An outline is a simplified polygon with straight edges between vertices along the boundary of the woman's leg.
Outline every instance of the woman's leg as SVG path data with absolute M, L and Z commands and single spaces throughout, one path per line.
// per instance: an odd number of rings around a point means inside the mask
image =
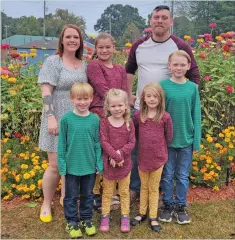
M 57 186 L 59 181 L 60 177 L 58 170 L 57 159 L 57 153 L 53 152 L 48 152 L 48 155 L 49 165 L 44 174 L 43 179 L 43 191 L 44 199 L 42 207 L 42 214 L 45 215 L 51 214 L 51 203 Z

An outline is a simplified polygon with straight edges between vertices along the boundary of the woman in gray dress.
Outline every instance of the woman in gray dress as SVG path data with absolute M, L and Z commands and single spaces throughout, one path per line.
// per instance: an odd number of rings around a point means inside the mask
M 42 118 L 40 131 L 39 148 L 48 153 L 49 166 L 46 170 L 43 177 L 43 191 L 44 199 L 40 214 L 41 221 L 46 222 L 52 221 L 51 206 L 52 199 L 60 178 L 58 171 L 57 160 L 57 152 L 58 128 L 61 117 L 67 112 L 73 109 L 73 106 L 70 100 L 69 92 L 74 82 L 87 82 L 86 67 L 86 63 L 82 61 L 83 51 L 83 40 L 81 32 L 78 26 L 70 24 L 63 27 L 63 29 L 59 38 L 58 51 L 56 55 L 50 56 L 46 59 L 40 71 L 38 78 L 38 82 L 40 85 L 42 93 L 43 105 Z M 61 200 L 64 196 L 64 179 L 62 179 L 62 183 Z

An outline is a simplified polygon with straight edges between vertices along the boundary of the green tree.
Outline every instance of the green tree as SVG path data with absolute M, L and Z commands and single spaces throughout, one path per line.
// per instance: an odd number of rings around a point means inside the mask
M 146 25 L 145 24 L 145 19 L 140 16 L 138 12 L 138 9 L 128 5 L 123 6 L 122 4 L 112 4 L 107 8 L 105 9 L 103 14 L 102 14 L 100 19 L 97 20 L 97 22 L 94 27 L 96 31 L 103 32 L 110 32 L 110 22 L 111 24 L 111 33 L 114 38 L 121 37 L 123 36 L 123 30 L 126 29 L 127 25 L 131 23 L 134 23 L 137 28 L 138 28 L 140 32 L 142 32 Z
M 65 24 L 74 24 L 79 26 L 83 34 L 84 35 L 86 27 L 86 23 L 84 18 L 79 16 L 77 16 L 73 13 L 69 13 L 67 9 L 57 9 L 54 15 L 50 13 L 51 14 L 46 15 L 46 36 L 53 36 L 58 37 L 62 29 Z
M 126 30 L 125 30 L 122 38 L 123 42 L 124 43 L 129 42 L 133 42 L 138 39 L 141 35 L 140 31 L 136 26 L 134 23 L 131 23 L 127 25 Z

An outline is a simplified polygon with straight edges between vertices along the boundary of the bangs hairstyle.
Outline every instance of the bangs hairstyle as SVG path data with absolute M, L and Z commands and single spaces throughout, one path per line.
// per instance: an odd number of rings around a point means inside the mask
M 188 63 L 191 63 L 191 58 L 189 54 L 183 50 L 178 50 L 170 54 L 170 55 L 168 59 L 168 64 L 170 62 L 173 56 L 178 56 L 185 57 L 188 61 Z
M 157 122 L 159 122 L 162 118 L 164 114 L 165 110 L 165 96 L 162 87 L 158 84 L 151 83 L 147 85 L 146 85 L 143 90 L 140 99 L 140 118 L 143 123 L 147 120 L 148 111 L 148 107 L 145 101 L 145 97 L 146 93 L 147 90 L 151 90 L 155 95 L 156 93 L 159 102 L 158 106 L 156 108 L 156 114 L 152 120 L 152 121 Z
M 128 101 L 128 96 L 126 92 L 120 89 L 111 88 L 107 93 L 105 97 L 104 104 L 104 109 L 105 117 L 107 117 L 111 116 L 111 114 L 108 108 L 109 108 L 110 100 L 113 97 L 121 97 L 127 108 L 123 116 L 125 122 L 127 127 L 128 131 L 130 131 L 130 109 Z
M 70 91 L 70 98 L 72 99 L 80 97 L 83 98 L 93 98 L 93 90 L 92 86 L 88 83 L 84 82 L 80 82 L 73 84 L 73 85 Z
M 115 46 L 115 42 L 116 43 L 114 39 L 110 34 L 103 32 L 101 33 L 96 37 L 94 45 L 95 45 L 96 48 L 97 45 L 99 40 L 102 39 L 110 39 L 114 46 Z
M 61 32 L 59 39 L 58 45 L 58 49 L 56 53 L 57 54 L 61 57 L 62 57 L 64 51 L 64 47 L 62 42 L 63 42 L 64 33 L 67 28 L 71 28 L 75 29 L 78 33 L 80 38 L 80 45 L 75 54 L 76 58 L 80 59 L 81 60 L 82 60 L 83 54 L 83 38 L 80 28 L 76 25 L 72 24 L 68 24 L 64 26 Z

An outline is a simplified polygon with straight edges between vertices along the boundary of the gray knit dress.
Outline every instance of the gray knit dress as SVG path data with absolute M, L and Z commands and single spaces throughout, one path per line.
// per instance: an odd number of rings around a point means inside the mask
M 59 55 L 54 55 L 48 57 L 43 64 L 38 76 L 38 84 L 47 83 L 54 86 L 53 92 L 52 93 L 55 116 L 58 122 L 59 127 L 61 117 L 66 113 L 73 109 L 73 105 L 70 100 L 70 90 L 72 86 L 75 82 L 87 82 L 87 76 L 86 72 L 87 66 L 85 62 L 82 63 L 82 69 L 76 69 L 72 70 L 67 68 L 63 63 Z M 48 135 L 48 124 L 47 117 L 43 108 L 42 114 L 39 141 L 39 148 L 44 151 L 49 152 L 57 152 L 57 148 L 58 136 Z

